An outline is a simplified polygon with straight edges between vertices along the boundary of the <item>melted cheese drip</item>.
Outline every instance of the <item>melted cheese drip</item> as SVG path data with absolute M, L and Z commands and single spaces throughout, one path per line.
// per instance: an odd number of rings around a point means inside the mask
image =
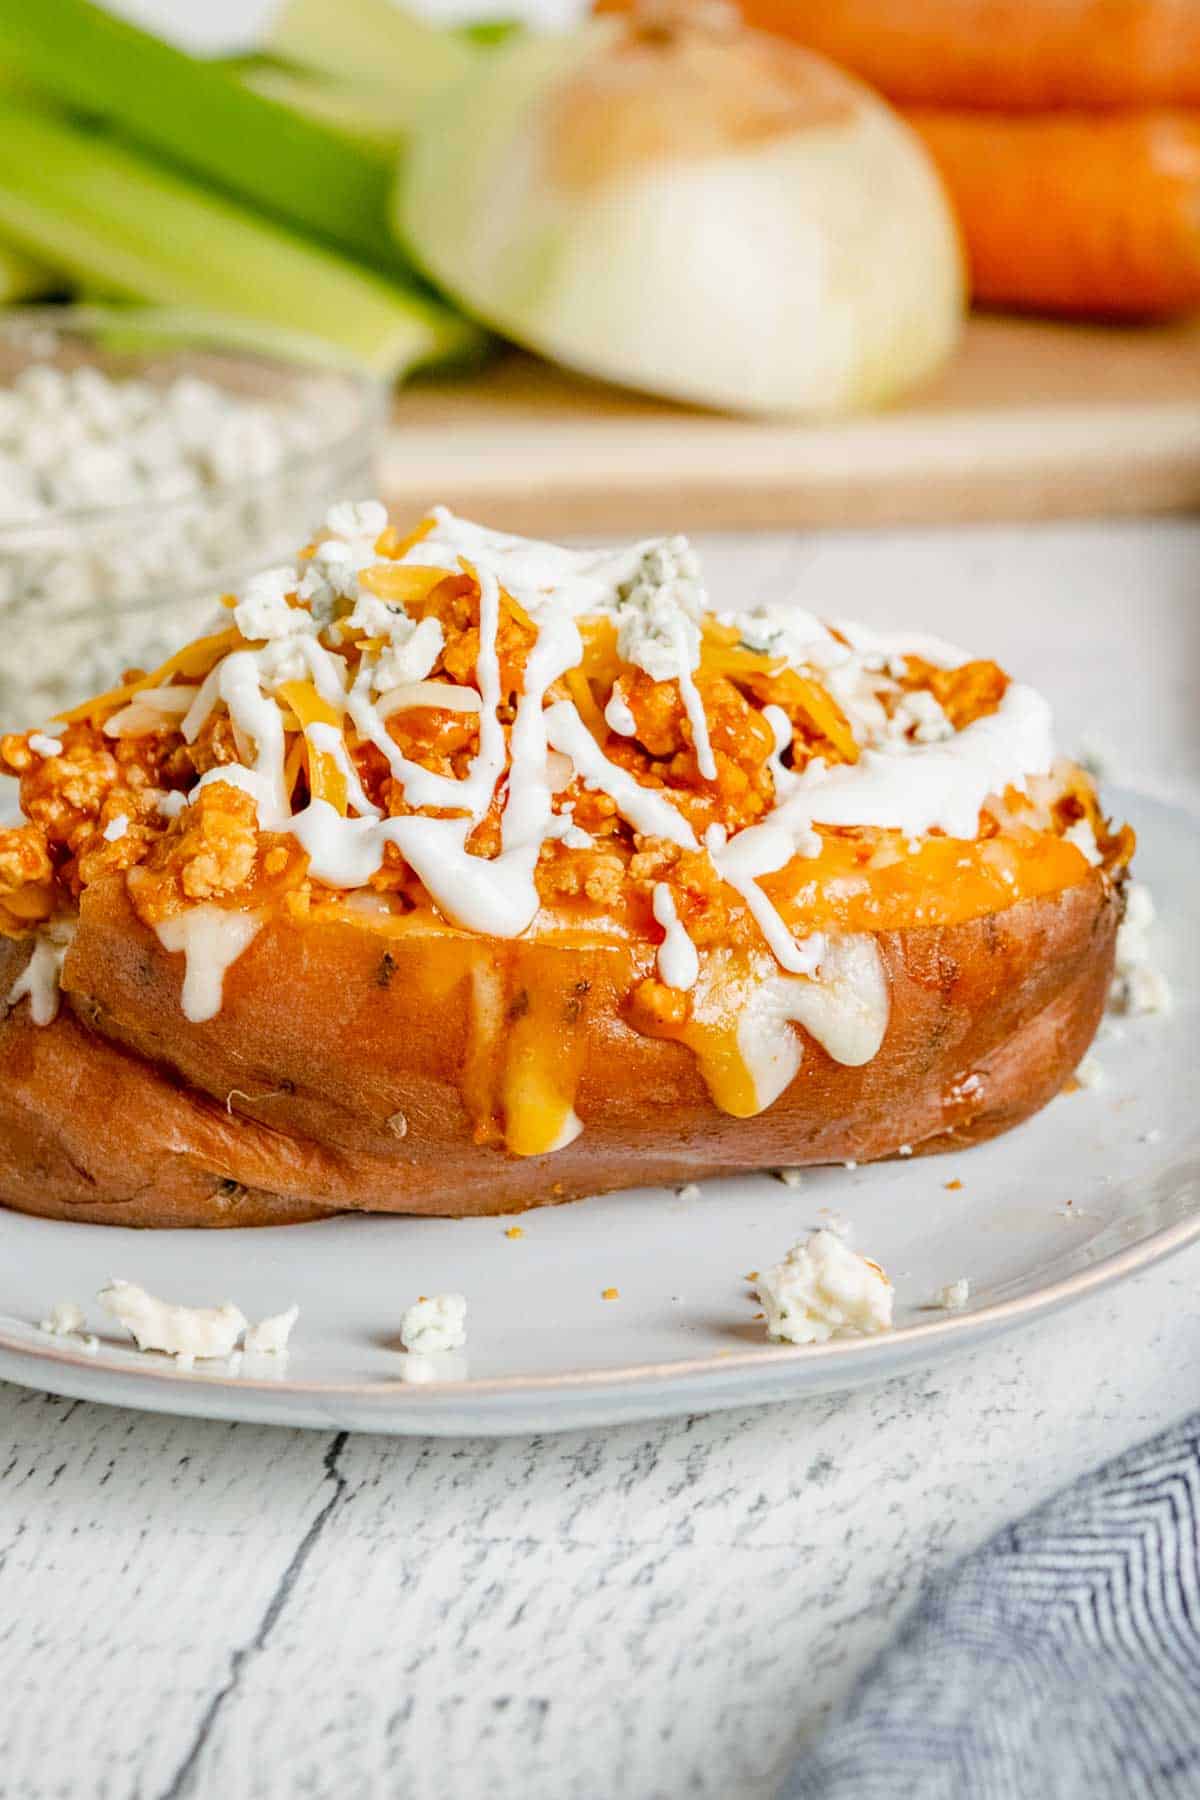
M 695 1053 L 715 1104 L 734 1117 L 753 1117 L 764 1111 L 784 1093 L 800 1070 L 804 1042 L 793 1027 L 800 1024 L 836 1062 L 857 1067 L 871 1060 L 882 1045 L 890 1015 L 890 989 L 874 937 L 848 935 L 828 939 L 817 979 L 782 975 L 772 959 L 761 954 L 746 964 L 730 955 L 715 959 L 703 975 L 689 1022 L 679 1036 Z
M 583 997 L 574 991 L 574 969 L 559 980 L 547 975 L 509 999 L 506 1009 L 499 1095 L 506 1148 L 515 1155 L 530 1156 L 551 1153 L 572 1143 L 583 1128 L 573 1105 L 582 1065 L 584 1040 L 581 1024 Z
M 872 1060 L 882 1045 L 890 1015 L 890 990 L 875 939 L 868 936 L 846 936 L 827 940 L 818 980 L 805 980 L 772 973 L 758 983 L 737 1023 L 737 1043 L 755 1098 L 755 1112 L 765 1110 L 785 1091 L 799 1070 L 803 1045 L 790 1026 L 800 1024 L 835 1061 L 855 1068 Z
M 511 1154 L 526 1157 L 549 1154 L 565 1148 L 575 1141 L 584 1128 L 572 1105 L 564 1102 L 553 1081 L 548 1082 L 526 1075 L 506 1083 L 506 1111 L 505 1146 Z
M 224 975 L 257 935 L 263 922 L 258 914 L 202 905 L 159 923 L 154 929 L 167 952 L 185 954 L 185 971 L 180 1004 L 185 1017 L 192 1023 L 206 1022 L 222 1010 Z

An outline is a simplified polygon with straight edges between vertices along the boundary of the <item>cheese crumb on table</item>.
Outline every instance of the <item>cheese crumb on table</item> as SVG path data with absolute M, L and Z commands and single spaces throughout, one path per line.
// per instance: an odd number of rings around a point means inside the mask
M 464 1348 L 467 1340 L 466 1326 L 467 1300 L 462 1294 L 449 1293 L 420 1299 L 405 1310 L 401 1320 L 400 1339 L 406 1350 L 423 1354 Z
M 244 1348 L 247 1352 L 280 1355 L 286 1354 L 290 1335 L 299 1315 L 299 1307 L 295 1304 L 280 1314 L 270 1316 L 245 1331 Z
M 803 1168 L 793 1167 L 786 1167 L 775 1170 L 776 1177 L 785 1185 L 791 1187 L 798 1187 L 804 1184 L 807 1178 L 807 1173 Z
M 879 1266 L 854 1252 L 833 1231 L 819 1230 L 794 1246 L 781 1263 L 759 1275 L 755 1285 L 764 1309 L 768 1334 L 773 1338 L 797 1344 L 823 1343 L 834 1337 L 875 1334 L 892 1327 L 893 1286 Z
M 701 1190 L 698 1184 L 690 1183 L 677 1189 L 677 1198 L 683 1201 L 692 1202 L 701 1198 Z
M 606 1301 L 614 1301 L 619 1299 L 619 1290 L 615 1287 L 608 1287 L 602 1291 L 602 1299 Z

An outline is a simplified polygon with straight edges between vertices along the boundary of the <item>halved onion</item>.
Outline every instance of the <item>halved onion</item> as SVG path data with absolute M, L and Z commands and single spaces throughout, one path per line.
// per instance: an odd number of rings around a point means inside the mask
M 516 341 L 588 373 L 692 402 L 749 412 L 824 413 L 882 402 L 939 366 L 955 344 L 963 306 L 963 270 L 956 229 L 935 171 L 913 134 L 875 95 L 836 67 L 790 43 L 699 10 L 678 22 L 602 19 L 567 37 L 524 39 L 483 59 L 463 83 L 438 98 L 416 128 L 396 192 L 397 229 L 436 279 L 475 313 Z

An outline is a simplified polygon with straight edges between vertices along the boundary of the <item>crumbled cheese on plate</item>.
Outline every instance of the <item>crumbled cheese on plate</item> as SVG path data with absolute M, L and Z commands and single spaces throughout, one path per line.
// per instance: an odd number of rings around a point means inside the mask
M 286 1355 L 291 1332 L 299 1316 L 299 1307 L 294 1304 L 285 1311 L 268 1317 L 246 1330 L 244 1338 L 244 1348 L 246 1352 L 281 1356 Z
M 251 1327 L 241 1310 L 229 1301 L 217 1307 L 191 1307 L 161 1300 L 134 1283 L 115 1278 L 98 1294 L 99 1304 L 130 1332 L 140 1350 L 161 1352 L 173 1358 L 178 1367 L 189 1370 L 197 1360 L 228 1359 L 233 1373 L 241 1364 L 240 1342 L 248 1352 L 285 1356 L 289 1338 L 300 1312 L 296 1305 Z
M 407 1351 L 426 1354 L 457 1350 L 465 1346 L 467 1339 L 466 1323 L 467 1301 L 462 1294 L 450 1293 L 420 1299 L 403 1312 L 399 1338 Z
M 1109 1004 L 1114 1012 L 1129 1014 L 1155 1013 L 1170 1010 L 1171 992 L 1166 979 L 1152 960 L 1150 929 L 1156 919 L 1156 911 L 1149 888 L 1144 883 L 1132 882 L 1127 889 L 1125 914 L 1117 934 L 1114 980 Z
M 247 1326 L 246 1318 L 234 1304 L 227 1302 L 218 1307 L 191 1307 L 162 1301 L 134 1283 L 115 1278 L 97 1296 L 104 1309 L 130 1332 L 141 1351 L 159 1351 L 172 1356 L 180 1367 L 191 1367 L 196 1359 L 218 1359 L 230 1356 Z
M 84 1310 L 75 1302 L 68 1299 L 55 1303 L 47 1317 L 40 1321 L 39 1330 L 54 1336 L 68 1336 L 82 1334 L 85 1323 Z
M 790 1250 L 782 1262 L 758 1275 L 755 1286 L 764 1309 L 768 1336 L 795 1344 L 823 1343 L 835 1337 L 868 1335 L 888 1330 L 892 1324 L 893 1286 L 880 1267 L 852 1250 L 836 1233 L 826 1229 L 813 1232 Z

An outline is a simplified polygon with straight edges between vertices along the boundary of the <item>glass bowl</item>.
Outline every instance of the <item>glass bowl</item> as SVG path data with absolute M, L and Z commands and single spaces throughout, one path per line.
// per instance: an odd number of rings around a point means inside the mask
M 42 436 L 0 457 L 0 564 L 0 730 L 26 728 L 115 683 L 126 666 L 153 666 L 211 625 L 215 602 L 254 569 L 293 558 L 334 499 L 368 497 L 386 415 L 387 390 L 380 381 L 318 340 L 179 309 L 47 306 L 0 314 L 0 407 L 17 404 L 7 393 L 34 365 L 60 371 L 69 381 L 44 380 L 49 415 Z M 78 370 L 141 386 L 122 389 L 127 408 L 139 411 L 138 480 L 144 491 L 136 500 L 60 510 L 51 500 L 24 501 L 28 466 L 38 459 L 40 487 L 56 488 L 55 458 L 67 455 L 87 430 Z M 172 407 L 211 403 L 210 387 L 246 403 L 213 456 L 205 445 L 204 473 L 185 478 L 168 466 L 156 481 L 153 432 L 172 416 Z M 205 392 L 179 383 L 207 383 Z

